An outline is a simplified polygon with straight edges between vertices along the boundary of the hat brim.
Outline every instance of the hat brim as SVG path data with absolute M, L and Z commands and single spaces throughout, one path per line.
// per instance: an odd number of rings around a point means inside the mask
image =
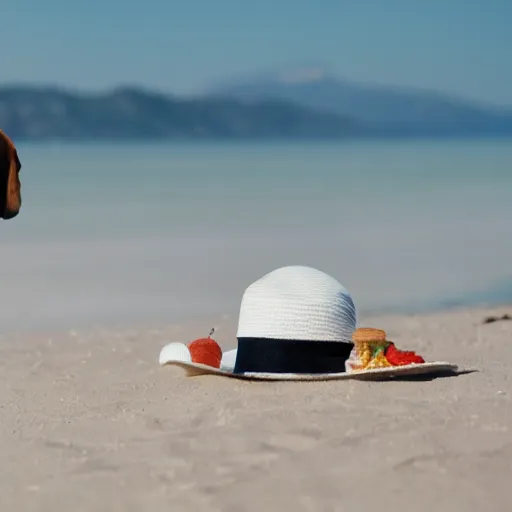
M 448 362 L 432 362 L 393 367 L 347 372 L 316 374 L 270 373 L 255 373 L 249 372 L 237 374 L 228 369 L 220 369 L 199 363 L 179 361 L 166 361 L 163 366 L 167 365 L 178 366 L 185 370 L 187 376 L 214 375 L 224 377 L 248 380 L 275 381 L 315 381 L 338 380 L 365 380 L 374 381 L 383 380 L 400 377 L 410 377 L 424 375 L 455 374 L 458 370 L 458 366 Z

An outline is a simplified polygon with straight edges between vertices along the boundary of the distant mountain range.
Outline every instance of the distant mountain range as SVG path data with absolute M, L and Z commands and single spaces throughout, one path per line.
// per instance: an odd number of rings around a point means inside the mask
M 512 134 L 512 109 L 491 107 L 470 102 L 439 93 L 373 85 L 363 85 L 340 79 L 320 67 L 307 67 L 275 72 L 233 81 L 213 87 L 205 92 L 206 96 L 235 98 L 246 102 L 259 101 L 270 99 L 285 101 L 313 109 L 335 113 L 355 119 L 373 131 L 385 135 L 428 135 L 439 136 Z
M 209 89 L 194 98 L 182 98 L 135 87 L 122 87 L 101 93 L 84 93 L 61 88 L 20 85 L 0 87 L 0 127 L 15 139 L 44 140 L 116 140 L 221 139 L 327 139 L 378 137 L 439 137 L 512 135 L 512 110 L 481 105 L 436 93 L 386 87 L 362 85 L 339 79 L 320 68 L 301 68 L 232 81 Z
M 137 88 L 120 88 L 100 94 L 87 94 L 68 91 L 55 87 L 12 86 L 0 88 L 0 127 L 15 139 L 44 140 L 110 140 L 215 139 L 263 139 L 340 138 L 366 135 L 367 129 L 355 120 L 329 112 L 320 112 L 280 100 L 264 100 L 247 103 L 234 99 L 181 99 Z

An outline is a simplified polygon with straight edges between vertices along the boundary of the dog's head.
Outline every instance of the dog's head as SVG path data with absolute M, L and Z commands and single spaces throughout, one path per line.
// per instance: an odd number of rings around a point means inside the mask
M 19 175 L 21 164 L 15 147 L 12 141 L 0 129 L 0 218 L 5 219 L 12 219 L 19 213 L 21 206 L 21 185 Z

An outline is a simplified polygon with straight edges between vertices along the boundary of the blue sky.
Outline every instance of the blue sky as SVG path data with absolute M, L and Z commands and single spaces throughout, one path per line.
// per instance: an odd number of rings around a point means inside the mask
M 0 32 L 1 63 L 0 82 L 34 82 L 53 83 L 89 89 L 103 88 L 123 83 L 140 84 L 176 93 L 191 93 L 218 79 L 304 63 L 319 63 L 350 80 L 436 89 L 494 103 L 512 104 L 512 0 L 431 0 L 427 1 L 399 0 L 148 0 L 141 1 L 119 0 L 4 0 L 2 7 L 3 28 Z

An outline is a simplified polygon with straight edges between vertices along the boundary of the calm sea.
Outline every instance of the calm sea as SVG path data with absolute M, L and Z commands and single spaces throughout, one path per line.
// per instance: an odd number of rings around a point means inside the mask
M 226 315 L 235 318 L 244 288 L 267 272 L 284 265 L 307 264 L 331 273 L 350 290 L 360 311 L 418 311 L 464 304 L 512 302 L 512 139 L 495 141 L 263 144 L 20 145 L 24 205 L 18 218 L 0 224 L 2 303 L 0 310 L 0 330 L 75 327 L 86 325 L 130 324 L 158 322 L 170 323 Z

